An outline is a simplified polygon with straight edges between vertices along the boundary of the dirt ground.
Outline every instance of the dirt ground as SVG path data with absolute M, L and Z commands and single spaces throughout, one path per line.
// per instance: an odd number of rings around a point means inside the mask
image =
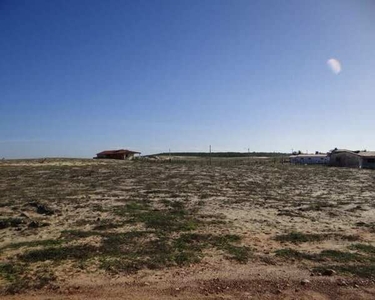
M 214 159 L 211 166 L 207 159 L 180 159 L 173 157 L 171 161 L 164 159 L 136 161 L 88 160 L 76 159 L 0 160 L 0 294 L 3 299 L 240 299 L 375 299 L 375 171 L 317 166 L 298 166 L 281 163 L 274 159 Z

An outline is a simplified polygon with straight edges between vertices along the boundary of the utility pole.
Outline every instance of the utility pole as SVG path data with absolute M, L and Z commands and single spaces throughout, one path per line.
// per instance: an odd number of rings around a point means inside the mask
M 211 145 L 209 145 L 209 164 L 211 165 L 212 164 L 211 157 Z

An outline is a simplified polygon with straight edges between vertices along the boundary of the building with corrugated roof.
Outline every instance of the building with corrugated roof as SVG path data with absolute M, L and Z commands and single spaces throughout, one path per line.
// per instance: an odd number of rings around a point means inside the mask
M 361 151 L 362 150 L 353 151 L 345 149 L 334 149 L 329 153 L 330 159 L 330 165 L 333 166 L 341 167 L 362 168 L 375 169 L 375 151 L 365 151 L 367 150 Z
M 127 159 L 133 159 L 135 154 L 141 154 L 140 152 L 128 150 L 126 149 L 122 149 L 118 150 L 107 150 L 97 153 L 95 158 L 98 159 L 118 159 L 122 160 Z

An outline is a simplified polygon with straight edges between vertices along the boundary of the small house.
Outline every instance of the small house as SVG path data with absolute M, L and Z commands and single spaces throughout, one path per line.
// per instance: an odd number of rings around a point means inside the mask
M 106 150 L 96 154 L 97 156 L 96 155 L 95 159 L 117 159 L 122 160 L 129 159 L 133 159 L 136 154 L 142 154 L 139 152 L 123 149 L 119 149 L 121 150 Z
M 330 165 L 333 166 L 341 167 L 362 168 L 375 169 L 375 151 L 354 151 L 343 149 L 334 149 L 329 153 L 330 159 Z
M 327 154 L 318 153 L 314 154 L 301 154 L 297 153 L 290 156 L 290 163 L 295 164 L 328 164 L 329 160 L 329 158 Z

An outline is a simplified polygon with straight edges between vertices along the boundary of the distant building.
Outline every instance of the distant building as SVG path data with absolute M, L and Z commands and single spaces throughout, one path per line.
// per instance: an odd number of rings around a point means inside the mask
M 132 151 L 124 149 L 119 149 L 121 150 L 108 150 L 97 153 L 95 159 L 118 159 L 122 160 L 129 159 L 133 159 L 136 154 L 141 154 L 140 152 Z
M 309 154 L 295 153 L 289 157 L 290 159 L 290 163 L 295 164 L 328 164 L 329 160 L 329 156 L 326 154 L 317 153 L 315 154 Z
M 364 168 L 375 169 L 375 151 L 354 151 L 343 149 L 334 149 L 329 153 L 330 159 L 330 166 L 344 167 L 359 168 Z

